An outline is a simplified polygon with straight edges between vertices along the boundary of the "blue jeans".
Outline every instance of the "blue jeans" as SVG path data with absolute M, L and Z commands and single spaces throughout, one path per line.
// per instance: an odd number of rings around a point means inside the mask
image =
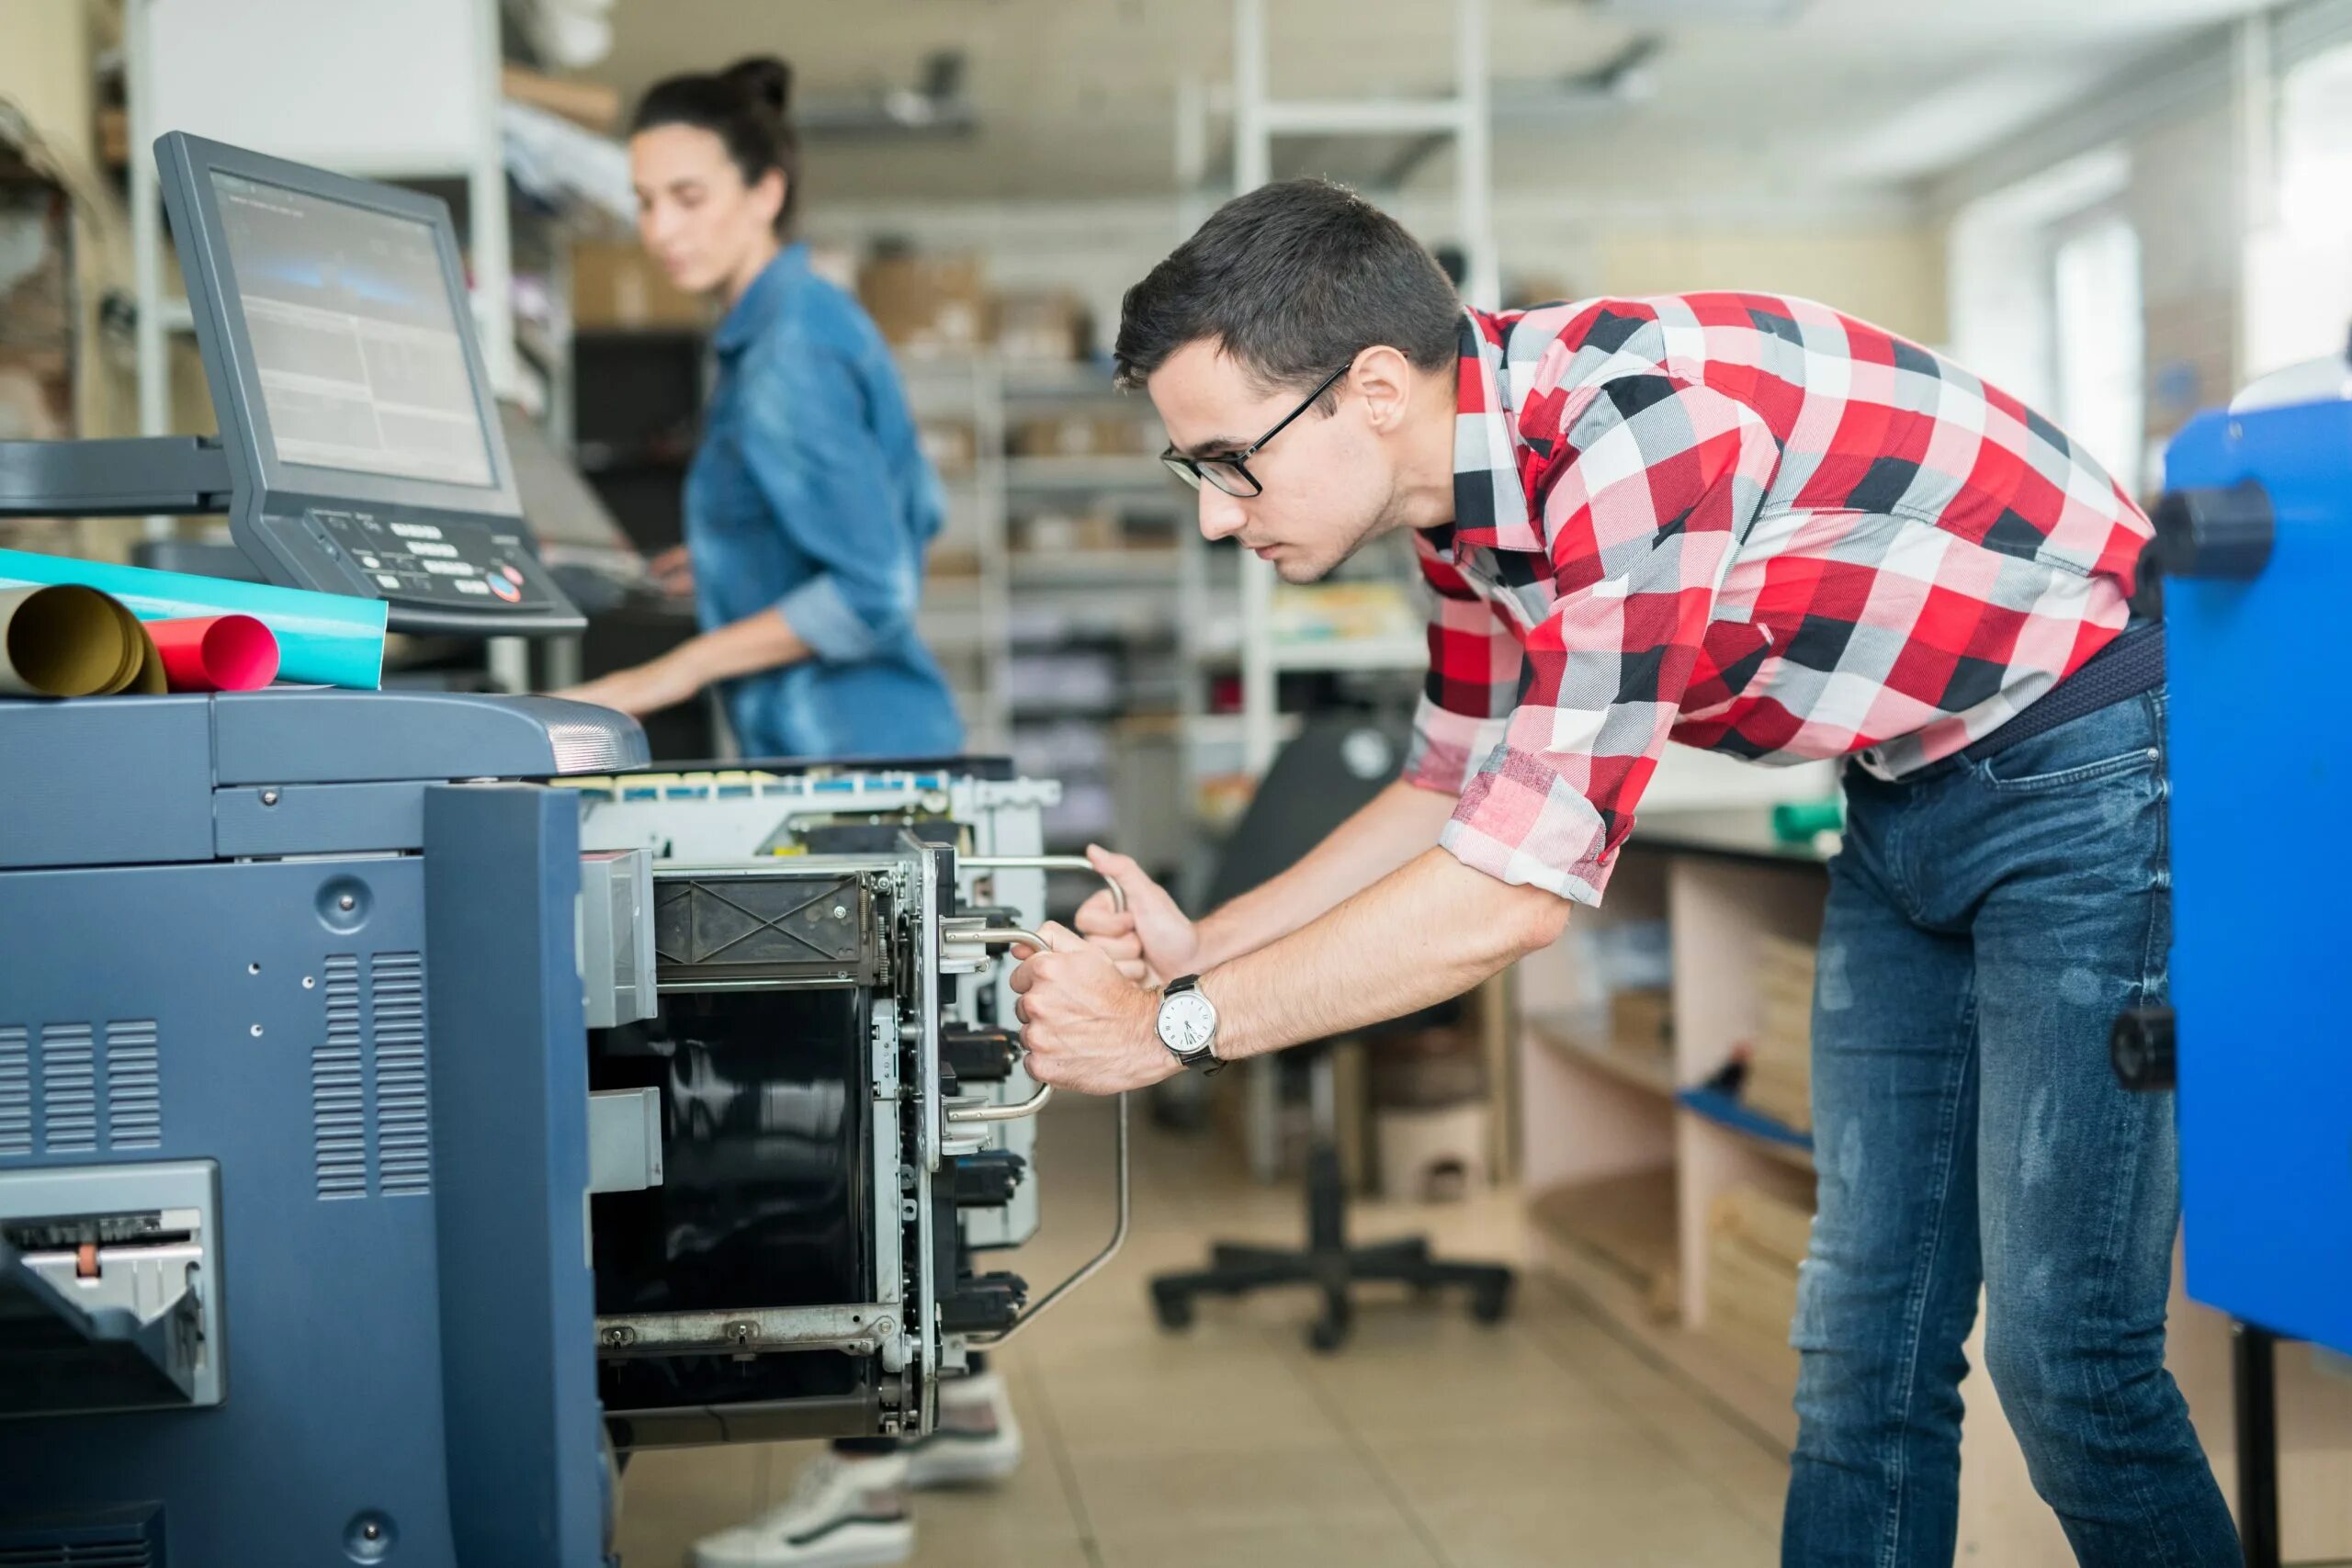
M 2172 1097 L 2126 1093 L 2111 1078 L 2105 1041 L 2120 1010 L 2164 997 L 2170 927 L 2161 690 L 2101 709 L 1975 761 L 1953 758 L 1891 784 L 1849 767 L 1846 847 L 1833 863 L 1815 1001 L 1813 1091 L 1819 1205 L 1792 1337 L 1803 1360 L 1795 1404 L 1801 1421 L 1784 1521 L 1783 1562 L 1791 1568 L 1948 1568 L 1955 1550 L 1964 1348 L 1984 1286 L 1987 1314 L 1984 1359 L 2040 1494 L 2057 1514 L 2080 1562 L 2099 1568 L 2237 1568 L 2238 1539 L 2163 1354 L 2178 1201 Z

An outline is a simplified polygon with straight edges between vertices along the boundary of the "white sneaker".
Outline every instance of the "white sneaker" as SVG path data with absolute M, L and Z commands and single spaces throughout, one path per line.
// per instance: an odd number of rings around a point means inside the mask
M 908 1513 L 909 1461 L 902 1454 L 844 1456 L 828 1450 L 808 1462 L 785 1502 L 748 1523 L 714 1533 L 696 1542 L 693 1554 L 694 1568 L 877 1568 L 904 1562 L 913 1555 L 916 1535 Z
M 945 1382 L 940 1388 L 938 1422 L 933 1432 L 901 1445 L 908 1462 L 907 1485 L 916 1489 L 993 1483 L 1010 1476 L 1020 1466 L 1023 1441 L 1002 1380 L 998 1373 L 989 1372 Z

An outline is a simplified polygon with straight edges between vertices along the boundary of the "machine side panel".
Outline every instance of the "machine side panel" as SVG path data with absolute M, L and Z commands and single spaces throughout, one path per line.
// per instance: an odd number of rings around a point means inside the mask
M 325 852 L 416 852 L 423 846 L 423 783 L 397 782 L 333 785 L 298 785 L 280 788 L 246 785 L 220 789 L 215 796 L 217 853 L 222 858 L 259 858 Z
M 198 862 L 212 859 L 209 703 L 203 696 L 122 697 L 96 703 L 0 699 L 0 868 Z
M 293 1563 L 345 1562 L 345 1540 L 371 1517 L 396 1534 L 401 1562 L 433 1568 L 454 1565 L 445 1476 L 435 1212 L 441 1183 L 406 1153 L 440 1045 L 422 1025 L 417 991 L 425 983 L 423 867 L 409 857 L 0 874 L 0 1174 L 96 1168 L 134 1175 L 143 1162 L 212 1161 L 219 1173 L 218 1261 L 200 1286 L 218 1294 L 223 1403 L 210 1406 L 0 1421 L 0 1518 L 160 1503 L 174 1563 Z
M 2200 1301 L 2278 1332 L 2352 1348 L 2352 1066 L 2334 979 L 2344 969 L 2343 890 L 2352 879 L 2352 766 L 2324 685 L 2340 659 L 2341 585 L 2352 580 L 2352 406 L 2340 402 L 2199 420 L 2177 442 L 2167 461 L 2169 487 L 2222 487 L 2251 476 L 2267 490 L 2277 516 L 2273 556 L 2252 581 L 2172 579 L 2165 584 L 2170 694 L 2168 725 L 2176 919 L 2172 987 L 2178 1021 L 2179 1114 L 2188 1288 Z
M 442 1375 L 450 1416 L 448 1462 L 453 1527 L 462 1561 L 513 1568 L 571 1568 L 601 1560 L 600 1436 L 595 1384 L 593 1287 L 587 1250 L 587 1050 L 573 935 L 578 877 L 577 802 L 569 792 L 506 785 L 435 787 L 426 792 L 424 820 L 432 1030 L 437 1043 L 432 1098 L 435 1181 L 453 1199 L 440 1206 L 439 1262 Z

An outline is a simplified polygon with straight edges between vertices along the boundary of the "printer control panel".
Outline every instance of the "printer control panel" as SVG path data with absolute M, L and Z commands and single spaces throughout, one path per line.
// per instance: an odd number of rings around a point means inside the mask
M 390 630 L 459 636 L 540 635 L 577 632 L 584 623 L 579 612 L 549 577 L 517 520 L 513 532 L 480 520 L 398 508 L 344 505 L 312 505 L 299 513 L 273 511 L 242 520 L 238 540 L 257 561 L 265 550 L 276 568 L 268 575 L 294 586 L 384 600 L 389 604 Z
M 555 598 L 536 570 L 537 563 L 517 542 L 503 541 L 481 525 L 418 522 L 361 511 L 313 510 L 306 519 L 386 600 L 485 609 L 494 604 L 546 609 Z

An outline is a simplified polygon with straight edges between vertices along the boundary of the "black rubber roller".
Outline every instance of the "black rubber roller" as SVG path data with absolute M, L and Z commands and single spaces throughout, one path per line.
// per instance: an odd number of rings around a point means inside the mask
M 2267 564 L 2275 539 L 2276 517 L 2270 499 L 2260 482 L 2248 479 L 2226 489 L 2188 489 L 2165 492 L 2154 513 L 2158 558 L 2167 577 L 2249 580 L 2258 575 Z

